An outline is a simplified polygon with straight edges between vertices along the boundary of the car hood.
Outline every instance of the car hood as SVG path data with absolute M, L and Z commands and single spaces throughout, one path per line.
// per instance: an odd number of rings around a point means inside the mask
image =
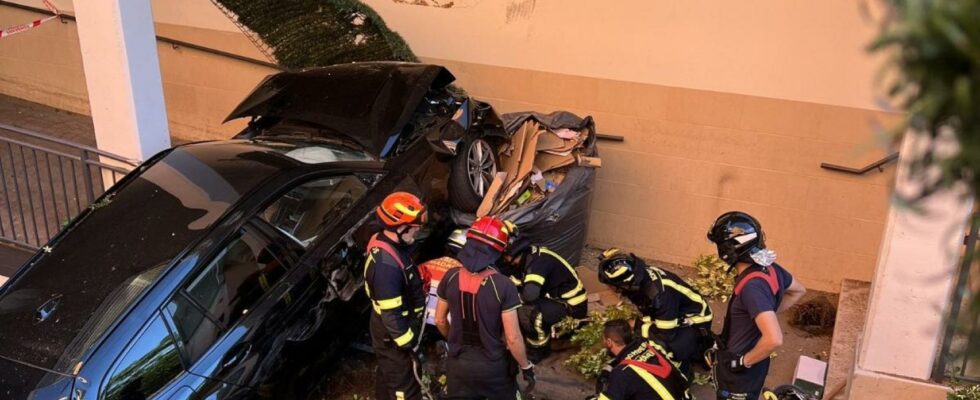
M 268 76 L 232 111 L 225 121 L 246 117 L 273 118 L 310 124 L 323 129 L 317 132 L 316 136 L 349 138 L 361 145 L 368 152 L 381 157 L 411 118 L 428 91 L 446 88 L 456 78 L 442 66 L 412 63 L 373 62 L 347 64 L 308 69 L 295 72 L 283 72 Z

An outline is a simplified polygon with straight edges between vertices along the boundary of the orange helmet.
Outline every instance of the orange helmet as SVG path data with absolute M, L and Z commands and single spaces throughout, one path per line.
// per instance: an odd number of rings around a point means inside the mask
M 404 225 L 421 225 L 427 222 L 427 214 L 424 206 L 419 198 L 411 193 L 403 192 L 396 192 L 387 196 L 383 201 L 381 205 L 377 208 L 376 213 L 383 223 L 389 227 L 396 227 Z
M 476 219 L 466 234 L 467 239 L 473 239 L 488 244 L 494 249 L 500 252 L 504 252 L 509 243 L 510 237 L 516 230 L 516 226 L 512 223 L 494 216 L 484 216 Z

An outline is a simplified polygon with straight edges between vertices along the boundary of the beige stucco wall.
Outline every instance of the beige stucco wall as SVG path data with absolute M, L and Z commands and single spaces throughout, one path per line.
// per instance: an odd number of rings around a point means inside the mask
M 244 122 L 238 121 L 222 125 L 221 121 L 260 80 L 276 70 L 159 42 L 158 49 L 171 134 L 179 140 L 195 140 L 228 138 L 242 128 Z M 0 45 L 0 93 L 26 99 L 81 114 L 89 114 L 88 97 L 75 22 L 54 20 L 29 32 L 5 38 Z M 233 31 L 186 27 L 165 23 L 157 23 L 157 34 L 257 59 L 264 60 L 262 54 L 232 25 Z M 0 6 L 0 26 L 8 26 L 36 19 L 39 14 Z
M 810 287 L 836 292 L 843 277 L 870 281 L 887 210 L 891 167 L 859 178 L 820 170 L 821 161 L 859 167 L 884 156 L 873 122 L 887 115 L 872 109 L 874 61 L 861 53 L 870 31 L 853 2 L 761 2 L 745 5 L 693 2 L 682 7 L 663 1 L 586 2 L 582 1 L 468 1 L 450 9 L 405 5 L 383 0 L 368 0 L 426 61 L 448 65 L 471 95 L 490 101 L 502 111 L 564 109 L 595 116 L 600 132 L 626 136 L 626 143 L 600 143 L 603 160 L 593 208 L 589 241 L 598 245 L 618 245 L 653 258 L 687 265 L 697 254 L 713 251 L 703 237 L 709 223 L 721 212 L 739 208 L 759 216 L 781 261 Z M 171 132 L 179 139 L 226 138 L 242 127 L 241 122 L 221 126 L 220 121 L 257 82 L 272 70 L 182 48 L 158 47 Z M 85 86 L 73 23 L 52 23 L 0 43 L 0 92 L 78 112 L 87 113 Z M 177 3 L 154 1 L 157 34 L 262 59 L 262 55 L 206 0 L 181 0 Z M 0 26 L 34 19 L 37 14 L 2 8 Z
M 447 65 L 471 95 L 489 101 L 502 111 L 567 109 L 582 115 L 594 115 L 599 132 L 625 136 L 625 143 L 599 142 L 603 162 L 594 198 L 589 242 L 603 246 L 621 246 L 649 257 L 687 265 L 699 254 L 715 251 L 704 237 L 708 227 L 719 213 L 735 209 L 750 212 L 762 221 L 769 245 L 777 251 L 780 261 L 812 288 L 837 292 L 841 279 L 871 280 L 889 202 L 889 184 L 893 178 L 893 166 L 858 177 L 825 171 L 818 166 L 823 162 L 861 167 L 886 155 L 886 151 L 874 144 L 879 132 L 874 126 L 895 119 L 894 115 L 851 108 L 530 71 L 433 59 L 426 60 Z
M 756 0 L 733 2 L 705 0 L 684 1 L 660 0 L 496 0 L 470 1 L 448 9 L 411 5 L 388 0 L 363 0 L 384 17 L 387 24 L 402 35 L 419 55 L 474 63 L 608 79 L 873 109 L 877 107 L 872 82 L 878 71 L 878 63 L 864 52 L 877 30 L 871 19 L 880 14 L 877 1 Z

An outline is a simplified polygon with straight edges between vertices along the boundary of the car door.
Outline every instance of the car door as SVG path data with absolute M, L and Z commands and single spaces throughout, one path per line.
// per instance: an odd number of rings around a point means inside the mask
M 162 311 L 175 333 L 177 344 L 192 373 L 213 381 L 211 387 L 199 389 L 204 396 L 215 395 L 219 398 L 237 397 L 237 393 L 247 393 L 255 389 L 252 379 L 259 370 L 261 360 L 276 343 L 275 328 L 283 319 L 271 311 L 282 296 L 287 298 L 288 286 L 280 284 L 291 267 L 289 256 L 254 224 L 249 223 L 227 238 L 206 262 L 200 264 L 164 306 Z
M 205 395 L 213 394 L 219 398 L 237 397 L 241 393 L 272 390 L 288 373 L 284 351 L 292 337 L 296 336 L 298 322 L 325 294 L 325 278 L 316 262 L 297 262 L 312 244 L 336 230 L 345 230 L 364 218 L 347 216 L 353 208 L 363 207 L 364 197 L 380 176 L 375 172 L 312 177 L 286 190 L 262 209 L 252 221 L 218 247 L 209 260 L 199 265 L 164 308 L 164 312 L 177 334 L 182 351 L 193 372 L 216 383 L 210 388 L 198 390 Z

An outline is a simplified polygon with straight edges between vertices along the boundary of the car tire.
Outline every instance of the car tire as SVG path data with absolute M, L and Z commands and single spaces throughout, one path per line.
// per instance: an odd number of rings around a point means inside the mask
M 499 162 L 495 146 L 489 141 L 484 138 L 466 137 L 458 148 L 457 153 L 452 162 L 448 186 L 450 203 L 460 211 L 468 213 L 477 211 L 498 169 Z

